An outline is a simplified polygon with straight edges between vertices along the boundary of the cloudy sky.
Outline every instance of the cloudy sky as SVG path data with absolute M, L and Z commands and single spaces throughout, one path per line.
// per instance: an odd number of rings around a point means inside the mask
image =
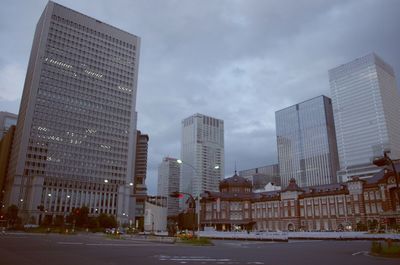
M 393 66 L 398 76 L 400 69 L 400 0 L 356 0 L 352 1 L 298 0 L 288 1 L 274 0 L 102 0 L 58 0 L 61 4 L 132 33 L 141 37 L 142 43 L 140 55 L 137 106 L 139 115 L 138 128 L 150 136 L 148 173 L 147 183 L 151 194 L 156 193 L 157 168 L 163 156 L 180 157 L 181 120 L 197 112 L 225 120 L 225 175 L 233 174 L 235 160 L 239 169 L 251 168 L 277 162 L 275 131 L 275 111 L 322 94 L 330 96 L 328 76 L 329 69 L 374 51 Z M 21 94 L 36 23 L 47 2 L 43 0 L 2 0 L 0 12 L 0 110 L 18 113 Z

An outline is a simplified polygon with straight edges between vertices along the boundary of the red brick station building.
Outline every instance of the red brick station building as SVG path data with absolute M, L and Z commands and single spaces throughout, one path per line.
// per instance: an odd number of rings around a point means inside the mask
M 394 173 L 388 169 L 384 169 L 371 178 L 363 180 L 356 177 L 345 183 L 300 188 L 293 178 L 284 190 L 260 193 L 253 193 L 251 181 L 239 176 L 235 175 L 220 182 L 219 192 L 206 192 L 202 194 L 200 221 L 202 228 L 211 227 L 217 230 L 232 231 L 239 229 L 258 231 L 336 231 L 355 230 L 362 226 L 368 228 L 374 227 L 380 229 L 393 228 L 400 225 L 400 211 L 398 183 L 400 179 L 396 180 Z M 400 163 L 396 163 L 396 169 L 400 171 Z

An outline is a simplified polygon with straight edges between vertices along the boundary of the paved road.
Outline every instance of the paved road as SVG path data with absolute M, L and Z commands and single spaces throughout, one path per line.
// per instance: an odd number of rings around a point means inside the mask
M 199 264 L 211 265 L 228 264 L 245 264 L 286 265 L 290 264 L 311 265 L 351 265 L 386 264 L 390 265 L 399 264 L 399 260 L 373 257 L 366 254 L 371 243 L 366 241 L 291 241 L 287 243 L 244 241 L 214 241 L 215 246 L 203 247 L 161 243 L 130 239 L 120 240 L 108 239 L 101 235 L 77 235 L 73 236 L 33 234 L 9 234 L 0 236 L 0 265 L 7 265 L 97 265 L 148 265 L 155 264 L 159 265 L 184 264 L 190 265 Z

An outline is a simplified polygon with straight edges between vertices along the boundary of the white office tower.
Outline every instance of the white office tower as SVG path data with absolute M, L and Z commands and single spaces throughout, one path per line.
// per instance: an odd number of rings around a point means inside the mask
M 175 198 L 168 196 L 174 192 L 178 192 L 180 188 L 180 164 L 178 163 L 176 158 L 165 157 L 161 163 L 158 168 L 158 174 L 157 195 L 167 198 L 167 216 L 177 216 L 179 213 L 179 198 Z
M 24 217 L 36 222 L 64 216 L 77 207 L 87 206 L 90 214 L 106 213 L 114 215 L 123 223 L 133 216 L 134 205 L 130 207 L 134 169 L 136 133 L 136 93 L 140 39 L 136 36 L 50 1 L 41 16 L 36 28 L 23 91 L 8 176 L 8 185 L 12 190 L 8 197 L 8 205 L 14 204 L 18 205 Z
M 224 178 L 224 124 L 223 120 L 214 118 L 200 114 L 195 114 L 187 118 L 182 121 L 181 161 L 182 159 L 180 191 L 190 193 L 195 197 L 206 191 L 219 191 L 219 182 Z
M 275 112 L 276 123 L 277 145 L 280 175 L 282 188 L 286 188 L 289 184 L 291 179 L 294 178 L 300 187 L 312 186 L 337 183 L 336 172 L 338 169 L 338 158 L 331 99 L 325 96 L 319 96 Z
M 338 175 L 340 181 L 344 181 L 353 176 L 368 177 L 380 169 L 371 164 L 372 157 L 382 156 L 384 151 L 390 151 L 389 156 L 394 159 L 400 159 L 400 101 L 394 71 L 391 66 L 373 53 L 335 68 L 329 71 L 330 84 L 337 140 L 340 168 Z

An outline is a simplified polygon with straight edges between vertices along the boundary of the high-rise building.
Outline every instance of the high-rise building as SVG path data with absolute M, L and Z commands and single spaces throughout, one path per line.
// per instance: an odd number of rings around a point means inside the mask
M 247 179 L 251 181 L 252 181 L 253 186 L 253 190 L 257 190 L 262 189 L 269 183 L 273 183 L 273 185 L 280 186 L 281 178 L 280 180 L 279 169 L 279 164 L 271 164 L 273 165 L 269 165 L 250 169 L 242 170 L 239 171 L 239 176 Z
M 131 206 L 133 189 L 129 184 L 134 181 L 134 171 L 136 132 L 136 94 L 140 38 L 134 35 L 55 3 L 49 1 L 38 22 L 35 33 L 25 81 L 9 169 L 8 185 L 11 191 L 7 198 L 8 204 L 16 204 L 21 210 L 23 217 L 36 222 L 56 216 L 63 216 L 77 207 L 87 206 L 90 214 L 106 213 L 115 215 L 122 222 L 128 222 L 128 217 L 134 216 L 134 210 Z M 39 212 L 39 208 L 46 210 Z
M 176 158 L 165 157 L 162 161 L 158 168 L 158 172 L 157 195 L 162 196 L 167 198 L 167 209 L 168 207 L 167 216 L 177 216 L 179 213 L 179 199 L 168 196 L 174 192 L 178 192 L 180 187 L 180 165 Z
M 194 196 L 198 196 L 205 191 L 219 191 L 219 182 L 224 178 L 224 124 L 223 120 L 218 119 L 200 114 L 195 114 L 182 121 L 181 161 L 183 162 L 181 168 L 181 174 L 180 191 L 189 193 Z
M 6 134 L 8 130 L 12 125 L 16 125 L 17 121 L 18 115 L 12 113 L 1 111 L 0 114 L 0 141 L 4 134 Z
M 297 184 L 302 187 L 327 184 L 336 183 L 336 172 L 338 169 L 338 162 L 335 131 L 332 109 L 331 99 L 325 96 L 320 96 L 278 111 L 275 113 L 276 121 L 277 146 L 278 152 L 279 167 L 282 187 L 286 187 L 292 178 L 296 179 Z
M 384 151 L 389 151 L 391 159 L 400 159 L 400 100 L 397 88 L 395 74 L 393 68 L 376 55 L 372 53 L 330 70 L 329 75 L 338 149 L 340 168 L 338 175 L 340 181 L 344 181 L 355 175 L 362 177 L 371 176 L 380 169 L 370 164 L 374 156 L 382 156 Z
M 133 196 L 135 199 L 135 227 L 141 231 L 143 227 L 144 218 L 145 204 L 147 196 L 147 187 L 145 183 L 147 172 L 147 164 L 148 146 L 149 136 L 146 134 L 142 134 L 141 131 L 137 130 L 136 146 L 135 167 L 135 172 L 133 186 L 134 184 L 134 192 Z

